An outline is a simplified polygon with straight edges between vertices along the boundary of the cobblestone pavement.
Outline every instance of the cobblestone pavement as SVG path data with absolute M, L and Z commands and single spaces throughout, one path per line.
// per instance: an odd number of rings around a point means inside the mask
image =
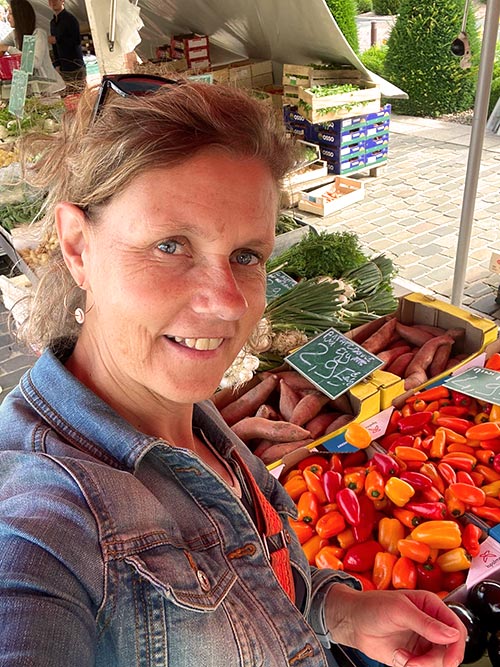
M 427 290 L 448 301 L 451 295 L 471 129 L 469 126 L 437 120 L 393 115 L 391 122 L 388 165 L 375 177 L 369 177 L 366 171 L 353 176 L 361 179 L 365 186 L 365 197 L 363 201 L 347 207 L 325 218 L 303 213 L 303 217 L 318 230 L 348 230 L 356 232 L 364 244 L 375 253 L 384 252 L 394 260 L 398 268 L 398 279 L 412 288 Z M 496 248 L 500 253 L 500 137 L 487 131 L 484 140 L 463 300 L 463 305 L 500 321 L 500 305 L 495 302 L 500 276 L 489 271 L 490 252 Z
M 437 120 L 398 116 L 393 116 L 391 123 L 388 164 L 376 177 L 367 176 L 368 172 L 358 174 L 365 186 L 365 199 L 326 218 L 303 214 L 319 230 L 350 230 L 356 232 L 363 243 L 374 253 L 385 252 L 394 259 L 399 271 L 397 281 L 398 288 L 432 293 L 446 301 L 451 295 L 471 127 Z M 484 142 L 463 302 L 465 307 L 500 322 L 500 305 L 495 302 L 500 276 L 490 272 L 488 267 L 492 249 L 500 250 L 499 218 L 500 214 L 500 136 L 487 132 Z M 0 300 L 0 383 L 2 390 L 0 401 L 17 382 L 26 369 L 32 365 L 34 358 L 16 345 L 8 331 L 7 312 Z

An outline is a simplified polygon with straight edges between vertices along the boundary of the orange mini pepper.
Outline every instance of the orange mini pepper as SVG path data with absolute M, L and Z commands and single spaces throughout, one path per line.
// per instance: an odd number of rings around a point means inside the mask
M 460 444 L 466 444 L 468 439 L 464 436 L 452 430 L 452 429 L 441 426 L 442 427 L 438 427 L 443 430 L 445 437 L 446 443 L 449 444 L 455 443 Z
M 341 548 L 346 549 L 355 544 L 356 541 L 352 527 L 348 526 L 346 529 L 339 533 L 336 537 L 338 543 Z
M 485 495 L 498 498 L 500 494 L 500 479 L 490 483 L 482 486 L 481 488 Z
M 398 541 L 404 538 L 405 534 L 405 529 L 402 523 L 396 518 L 384 517 L 379 521 L 378 528 L 378 541 L 385 551 L 394 554 L 398 554 Z
M 427 454 L 423 450 L 415 449 L 417 448 L 401 445 L 403 446 L 395 446 L 395 453 L 397 458 L 404 461 L 416 461 L 425 462 L 428 458 Z
M 500 523 L 500 507 L 491 507 L 486 505 L 480 506 L 475 506 L 471 507 L 471 511 L 477 516 L 485 520 L 489 523 L 494 524 Z
M 458 452 L 467 453 L 473 456 L 477 457 L 477 453 L 475 448 L 463 443 L 453 442 L 448 445 L 446 449 L 447 453 L 454 453 Z
M 346 528 L 346 523 L 342 514 L 337 511 L 329 511 L 321 517 L 318 520 L 315 527 L 316 533 L 321 537 L 327 539 L 337 535 Z
M 315 557 L 315 565 L 320 569 L 324 569 L 343 570 L 344 568 L 342 561 L 339 556 L 339 551 L 341 554 L 343 550 L 333 546 L 328 545 L 321 548 L 317 553 Z
M 300 544 L 303 544 L 313 536 L 314 531 L 313 527 L 309 524 L 302 521 L 298 521 L 293 519 L 289 519 L 290 526 L 296 534 Z
M 441 459 L 445 452 L 446 440 L 446 436 L 444 428 L 438 428 L 434 434 L 432 442 L 430 448 L 429 453 L 429 457 L 433 459 Z
M 379 471 L 374 468 L 372 468 L 366 476 L 364 488 L 367 496 L 372 499 L 380 499 L 384 498 L 385 492 L 385 481 L 383 475 Z
M 391 585 L 394 566 L 398 559 L 397 555 L 387 552 L 381 552 L 376 553 L 373 569 L 372 577 L 376 590 L 387 590 Z
M 328 541 L 322 538 L 318 535 L 313 535 L 312 537 L 303 544 L 302 543 L 302 548 L 308 561 L 310 565 L 314 565 L 316 556 L 319 551 L 326 545 L 327 547 Z
M 297 501 L 304 492 L 308 490 L 306 482 L 302 474 L 289 478 L 285 483 L 284 487 L 290 497 L 293 501 Z
M 403 507 L 394 507 L 392 511 L 393 516 L 399 520 L 402 524 L 408 528 L 412 529 L 418 525 L 422 522 L 422 518 L 418 516 L 415 512 L 407 509 Z
M 463 546 L 470 556 L 475 557 L 479 555 L 480 551 L 480 541 L 483 536 L 483 531 L 476 525 L 472 523 L 468 523 L 465 527 L 462 533 L 462 542 Z
M 449 485 L 449 489 L 456 497 L 467 505 L 472 506 L 479 506 L 484 505 L 486 496 L 484 491 L 481 488 L 467 484 L 457 482 Z
M 448 512 L 450 515 L 456 518 L 464 515 L 466 511 L 466 504 L 456 496 L 450 488 L 445 489 L 445 501 Z
M 361 493 L 365 487 L 366 473 L 366 469 L 363 468 L 349 473 L 345 473 L 343 478 L 345 487 L 353 490 L 357 494 Z
M 297 503 L 298 519 L 300 521 L 304 521 L 305 523 L 309 523 L 314 526 L 319 518 L 320 506 L 316 495 L 309 491 L 305 491 L 300 497 Z
M 320 477 L 311 469 L 315 466 L 311 466 L 303 469 L 303 477 L 308 490 L 316 496 L 320 504 L 325 504 L 328 500 L 325 493 Z
M 482 441 L 493 439 L 500 437 L 500 422 L 489 422 L 485 423 L 481 423 L 470 427 L 465 434 L 468 439 L 476 439 Z
M 399 540 L 397 545 L 400 555 L 407 557 L 416 562 L 423 563 L 427 562 L 429 560 L 431 553 L 431 549 L 427 544 L 408 538 L 404 538 Z
M 443 480 L 439 474 L 435 463 L 427 461 L 419 468 L 419 472 L 425 475 L 430 478 L 434 486 L 440 490 L 443 494 L 445 488 Z
M 476 464 L 474 471 L 481 474 L 486 482 L 489 483 L 500 480 L 500 474 L 490 467 L 486 465 L 482 464 Z
M 459 525 L 456 521 L 448 520 L 431 520 L 423 523 L 416 527 L 410 534 L 411 538 L 429 545 L 431 548 L 444 549 L 449 549 L 458 547 L 461 543 L 461 533 Z
M 412 590 L 416 588 L 417 580 L 417 571 L 415 563 L 407 557 L 401 556 L 394 565 L 392 573 L 392 585 L 394 589 L 410 589 Z

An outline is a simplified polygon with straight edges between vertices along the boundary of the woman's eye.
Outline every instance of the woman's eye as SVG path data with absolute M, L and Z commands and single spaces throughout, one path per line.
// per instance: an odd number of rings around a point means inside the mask
M 261 256 L 259 254 L 252 251 L 241 250 L 237 252 L 233 255 L 233 261 L 239 264 L 247 266 L 250 265 L 254 265 L 258 264 L 261 260 Z
M 183 247 L 182 243 L 178 241 L 173 239 L 169 239 L 158 244 L 157 247 L 160 251 L 166 254 L 178 254 L 182 251 Z

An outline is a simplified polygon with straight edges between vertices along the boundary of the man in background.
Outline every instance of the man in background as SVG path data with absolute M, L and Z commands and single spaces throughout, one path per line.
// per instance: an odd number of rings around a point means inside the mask
M 52 46 L 54 58 L 54 66 L 60 73 L 66 82 L 79 82 L 84 81 L 86 75 L 81 44 L 80 28 L 77 18 L 64 8 L 64 0 L 48 0 L 48 3 L 54 14 L 50 24 L 50 31 L 49 42 Z

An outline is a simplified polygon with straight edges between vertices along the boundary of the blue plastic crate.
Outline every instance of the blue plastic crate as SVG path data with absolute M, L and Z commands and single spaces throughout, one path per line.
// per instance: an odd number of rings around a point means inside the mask
M 389 142 L 389 135 L 390 134 L 386 133 L 379 136 L 376 136 L 372 138 L 367 139 L 364 143 L 364 147 L 366 152 L 370 152 L 379 148 L 383 146 L 387 146 Z
M 297 107 L 287 105 L 283 107 L 283 116 L 285 124 L 286 125 L 290 124 L 294 126 L 299 126 L 306 127 L 306 125 L 310 125 L 309 121 L 299 113 Z
M 369 125 L 383 121 L 389 119 L 391 111 L 391 104 L 387 104 L 378 112 L 374 112 L 370 113 L 365 116 L 365 124 Z
M 381 136 L 388 133 L 390 124 L 389 120 L 381 122 L 369 126 L 365 126 L 365 130 L 366 138 L 368 139 L 376 137 Z
M 321 145 L 328 146 L 344 146 L 359 142 L 365 139 L 366 136 L 364 128 L 360 127 L 341 132 L 317 131 L 315 141 Z
M 347 158 L 351 158 L 359 155 L 365 153 L 365 147 L 364 142 L 359 142 L 359 143 L 342 146 L 325 147 L 320 145 L 321 158 L 327 161 L 339 162 Z
M 384 147 L 381 147 L 377 149 L 370 152 L 365 153 L 364 157 L 366 166 L 370 168 L 379 164 L 386 162 L 388 158 L 388 146 Z
M 356 171 L 366 168 L 365 157 L 363 154 L 358 156 L 347 160 L 332 162 L 327 162 L 327 167 L 328 173 L 339 175 L 347 175 Z

